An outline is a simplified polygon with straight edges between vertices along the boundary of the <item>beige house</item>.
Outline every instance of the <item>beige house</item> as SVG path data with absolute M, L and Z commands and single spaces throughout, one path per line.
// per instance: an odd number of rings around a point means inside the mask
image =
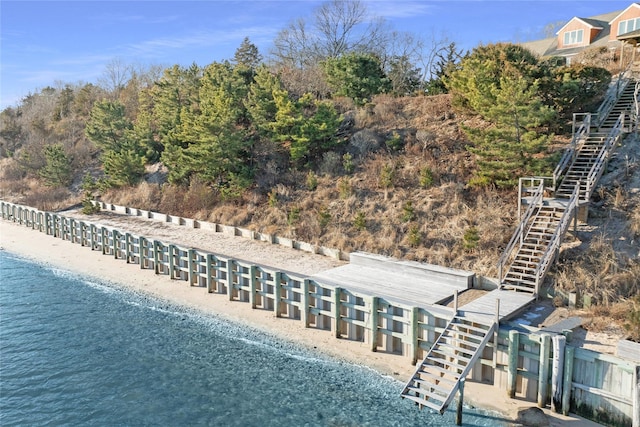
M 640 38 L 640 3 L 632 3 L 626 9 L 586 18 L 574 17 L 570 20 L 557 32 L 555 37 L 525 43 L 521 44 L 542 57 L 549 57 L 558 56 L 566 58 L 567 63 L 571 63 L 571 58 L 587 49 L 597 47 L 605 47 L 612 50 L 619 48 L 623 42 L 635 45 Z

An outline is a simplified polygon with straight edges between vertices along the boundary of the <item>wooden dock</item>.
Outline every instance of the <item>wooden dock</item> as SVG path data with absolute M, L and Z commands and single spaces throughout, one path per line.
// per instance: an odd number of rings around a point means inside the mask
M 481 321 L 485 321 L 489 318 L 494 319 L 497 306 L 496 300 L 499 300 L 499 320 L 507 319 L 519 313 L 531 303 L 535 301 L 535 297 L 531 294 L 527 293 L 500 289 L 496 289 L 459 308 L 459 315 L 463 316 L 470 319 L 477 319 Z

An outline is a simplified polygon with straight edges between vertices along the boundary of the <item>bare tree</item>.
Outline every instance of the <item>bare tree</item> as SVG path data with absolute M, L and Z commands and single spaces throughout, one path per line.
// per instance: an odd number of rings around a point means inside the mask
M 387 37 L 387 31 L 383 19 L 370 16 L 364 3 L 358 0 L 333 0 L 321 5 L 315 12 L 310 30 L 306 21 L 301 18 L 292 22 L 276 36 L 272 53 L 276 62 L 304 66 L 316 63 L 327 58 L 334 58 L 348 52 L 355 52 L 378 53 L 384 48 Z
M 134 70 L 130 64 L 126 64 L 121 58 L 115 58 L 105 65 L 105 69 L 102 75 L 98 80 L 98 84 L 106 90 L 114 99 L 118 99 L 121 91 L 123 90 L 127 83 L 131 78 Z

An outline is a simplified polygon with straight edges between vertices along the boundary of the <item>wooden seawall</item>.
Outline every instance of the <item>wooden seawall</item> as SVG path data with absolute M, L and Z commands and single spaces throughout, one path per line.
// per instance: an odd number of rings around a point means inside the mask
M 413 298 L 407 301 L 369 292 L 360 283 L 350 288 L 347 283 L 338 283 L 341 270 L 308 277 L 210 253 L 165 243 L 97 224 L 6 202 L 0 200 L 0 215 L 3 220 L 15 222 L 52 236 L 66 240 L 124 261 L 189 284 L 207 288 L 208 292 L 228 295 L 229 300 L 250 303 L 252 308 L 271 311 L 276 316 L 299 320 L 305 327 L 331 331 L 336 337 L 366 342 L 372 351 L 388 352 L 406 358 L 408 363 L 415 364 L 432 346 L 454 315 L 454 309 L 435 303 L 411 304 Z M 538 402 L 539 407 L 552 403 L 552 392 L 559 387 L 564 391 L 556 409 L 565 413 L 571 411 L 608 424 L 640 427 L 640 361 L 597 353 L 567 345 L 561 358 L 566 375 L 552 382 L 551 366 L 560 355 L 551 344 L 552 334 L 521 329 L 507 322 L 501 322 L 499 330 L 471 371 L 470 380 L 492 383 L 513 397 Z M 463 305 L 459 310 L 474 309 Z

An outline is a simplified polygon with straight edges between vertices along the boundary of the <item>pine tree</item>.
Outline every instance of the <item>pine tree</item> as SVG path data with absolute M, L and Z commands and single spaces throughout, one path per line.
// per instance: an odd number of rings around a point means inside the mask
M 46 164 L 39 170 L 39 174 L 47 186 L 52 187 L 60 187 L 70 185 L 72 177 L 71 161 L 65 152 L 61 144 L 53 144 L 45 147 L 44 152 Z

